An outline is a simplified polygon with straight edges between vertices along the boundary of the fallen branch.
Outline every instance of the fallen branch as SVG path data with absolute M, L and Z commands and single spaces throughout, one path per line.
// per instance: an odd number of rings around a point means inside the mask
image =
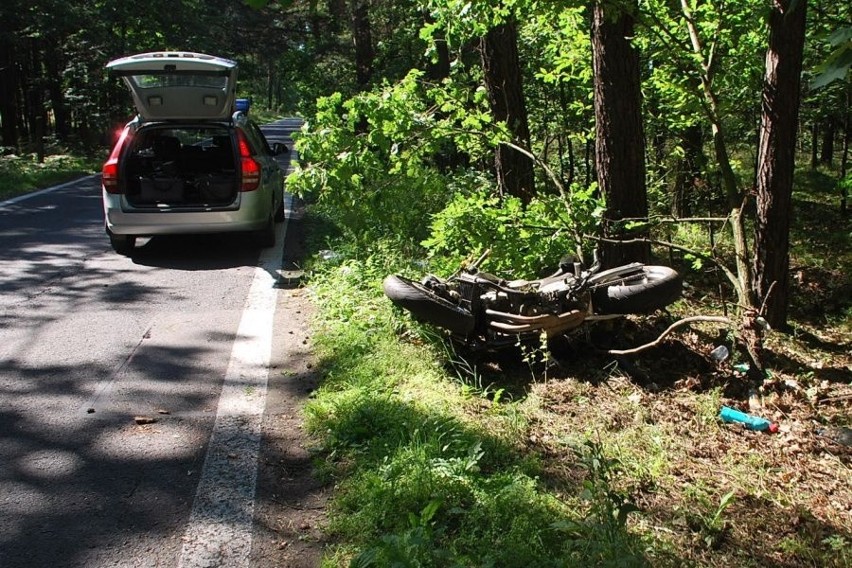
M 729 325 L 734 325 L 734 322 L 729 318 L 722 316 L 693 316 L 679 320 L 668 327 L 656 340 L 635 348 L 624 350 L 610 350 L 606 351 L 607 354 L 616 355 L 626 355 L 633 354 L 658 346 L 669 335 L 676 329 L 695 322 L 706 322 L 723 323 Z
M 830 402 L 834 402 L 852 399 L 852 393 L 847 394 L 843 394 L 829 397 L 818 400 L 818 404 L 824 404 Z

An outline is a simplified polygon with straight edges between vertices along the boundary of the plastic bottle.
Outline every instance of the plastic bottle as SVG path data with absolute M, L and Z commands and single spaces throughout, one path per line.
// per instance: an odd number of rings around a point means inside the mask
M 727 406 L 723 406 L 719 416 L 722 421 L 730 423 L 731 422 L 740 423 L 750 430 L 776 432 L 778 431 L 778 425 L 764 418 L 747 414 Z

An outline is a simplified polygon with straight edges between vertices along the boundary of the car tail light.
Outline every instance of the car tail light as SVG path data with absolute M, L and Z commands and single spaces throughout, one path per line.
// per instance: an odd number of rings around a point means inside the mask
M 238 130 L 238 143 L 240 155 L 241 169 L 241 183 L 240 190 L 244 192 L 256 190 L 259 187 L 261 170 L 260 165 L 251 155 L 251 150 L 247 139 L 244 133 Z
M 121 193 L 119 181 L 119 160 L 122 149 L 130 137 L 130 130 L 124 129 L 105 163 L 102 168 L 102 182 L 104 190 L 108 193 L 115 194 Z

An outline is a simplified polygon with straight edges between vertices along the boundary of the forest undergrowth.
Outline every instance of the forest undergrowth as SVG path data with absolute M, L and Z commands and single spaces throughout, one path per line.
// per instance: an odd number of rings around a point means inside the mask
M 100 164 L 98 158 L 86 157 L 61 152 L 49 154 L 41 163 L 35 154 L 8 154 L 0 155 L 0 200 L 11 198 L 41 188 L 48 187 L 76 179 L 83 175 L 88 175 L 97 170 Z
M 821 195 L 805 180 L 797 191 L 792 246 L 790 331 L 771 331 L 766 340 L 767 375 L 760 385 L 749 382 L 730 330 L 706 323 L 679 330 L 658 347 L 630 356 L 606 355 L 606 349 L 634 347 L 653 339 L 678 317 L 722 313 L 719 278 L 710 265 L 698 269 L 687 260 L 661 253 L 662 263 L 674 262 L 685 275 L 685 295 L 668 313 L 628 320 L 610 327 L 599 327 L 531 349 L 512 349 L 496 354 L 468 353 L 392 307 L 381 294 L 381 279 L 390 272 L 413 269 L 393 242 L 377 241 L 373 247 L 348 247 L 337 240 L 334 252 L 315 256 L 308 283 L 319 309 L 315 339 L 324 383 L 305 410 L 318 459 L 335 488 L 328 531 L 335 545 L 328 551 L 326 565 L 405 566 L 849 566 L 852 561 L 852 458 L 850 412 L 852 405 L 852 307 L 848 274 L 852 264 L 848 219 L 840 216 L 830 196 Z M 723 404 L 762 416 L 780 425 L 777 433 L 753 432 L 717 419 Z M 719 362 L 709 352 L 725 344 L 732 356 Z M 335 241 L 317 240 L 315 250 Z

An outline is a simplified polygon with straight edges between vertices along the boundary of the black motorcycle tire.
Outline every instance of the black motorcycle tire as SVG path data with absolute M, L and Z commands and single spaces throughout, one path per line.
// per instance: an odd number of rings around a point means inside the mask
M 472 314 L 463 308 L 439 296 L 418 282 L 396 275 L 390 275 L 383 281 L 384 294 L 396 305 L 408 311 L 417 320 L 437 326 L 447 330 L 454 334 L 466 336 L 474 329 L 475 320 Z
M 642 274 L 630 279 L 610 285 L 605 284 L 592 291 L 592 300 L 595 313 L 600 314 L 646 314 L 665 307 L 677 300 L 680 296 L 682 291 L 682 278 L 675 270 L 664 266 L 644 266 Z

